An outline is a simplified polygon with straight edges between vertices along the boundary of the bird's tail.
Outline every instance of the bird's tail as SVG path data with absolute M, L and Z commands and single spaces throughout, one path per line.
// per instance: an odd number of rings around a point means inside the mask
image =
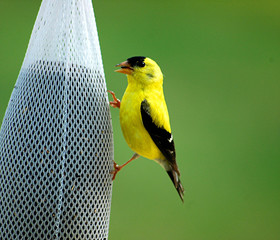
M 176 189 L 182 201 L 183 203 L 184 201 L 184 189 L 181 183 L 180 178 L 179 179 L 180 174 L 178 170 L 177 171 L 175 170 L 171 167 L 171 169 L 165 171 L 168 173 L 168 174 Z

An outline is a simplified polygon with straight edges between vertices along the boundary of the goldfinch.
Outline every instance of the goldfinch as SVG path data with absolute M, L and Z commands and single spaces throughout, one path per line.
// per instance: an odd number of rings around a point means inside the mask
M 150 58 L 139 56 L 129 58 L 125 61 L 115 66 L 120 68 L 116 72 L 127 74 L 128 85 L 121 101 L 117 99 L 115 95 L 112 91 L 107 91 L 112 94 L 114 101 L 110 101 L 110 105 L 115 108 L 120 108 L 120 122 L 122 131 L 125 139 L 128 145 L 135 153 L 131 159 L 126 163 L 120 166 L 114 163 L 113 180 L 118 172 L 127 164 L 140 156 L 156 161 L 165 169 L 173 183 L 182 201 L 183 201 L 184 190 L 180 180 L 180 173 L 176 161 L 176 157 L 173 137 L 171 131 L 168 112 L 163 92 L 163 75 L 160 68 L 155 61 Z

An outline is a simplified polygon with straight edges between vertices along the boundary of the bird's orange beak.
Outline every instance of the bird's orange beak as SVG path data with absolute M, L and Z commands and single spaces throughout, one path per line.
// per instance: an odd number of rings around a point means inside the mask
M 133 73 L 133 69 L 130 64 L 126 61 L 125 61 L 121 63 L 116 65 L 115 67 L 120 67 L 122 68 L 118 69 L 114 71 L 117 72 L 130 75 Z

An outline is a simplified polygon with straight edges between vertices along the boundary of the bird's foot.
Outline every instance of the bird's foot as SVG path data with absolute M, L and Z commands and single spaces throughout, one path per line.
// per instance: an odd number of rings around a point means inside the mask
M 114 170 L 111 171 L 111 174 L 113 174 L 112 180 L 114 180 L 116 176 L 117 173 L 125 166 L 132 161 L 138 158 L 139 157 L 141 156 L 136 153 L 132 156 L 132 158 L 122 165 L 121 166 L 117 165 L 115 161 L 114 162 Z
M 122 166 L 117 165 L 115 161 L 114 162 L 114 170 L 111 171 L 111 174 L 113 174 L 112 180 L 114 180 L 116 176 L 117 173 L 121 170 Z
M 121 104 L 120 100 L 116 98 L 115 93 L 113 91 L 107 90 L 110 94 L 111 92 L 112 98 L 113 96 L 114 101 L 110 101 L 109 104 L 110 102 L 111 107 L 116 108 L 120 108 L 120 104 Z

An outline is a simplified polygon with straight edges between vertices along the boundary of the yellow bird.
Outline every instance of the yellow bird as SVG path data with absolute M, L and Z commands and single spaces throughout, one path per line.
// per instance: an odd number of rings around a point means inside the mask
M 135 153 L 129 161 L 120 166 L 114 163 L 113 180 L 118 172 L 127 164 L 140 156 L 156 161 L 165 169 L 173 183 L 182 201 L 183 201 L 184 190 L 180 180 L 180 173 L 176 161 L 176 157 L 173 137 L 171 131 L 168 112 L 163 92 L 163 76 L 160 67 L 150 58 L 139 56 L 129 58 L 125 61 L 115 66 L 120 68 L 116 72 L 127 74 L 128 85 L 121 101 L 117 99 L 115 95 L 112 91 L 107 91 L 112 94 L 114 101 L 110 102 L 110 105 L 115 108 L 120 108 L 120 123 L 124 137 L 128 145 Z

